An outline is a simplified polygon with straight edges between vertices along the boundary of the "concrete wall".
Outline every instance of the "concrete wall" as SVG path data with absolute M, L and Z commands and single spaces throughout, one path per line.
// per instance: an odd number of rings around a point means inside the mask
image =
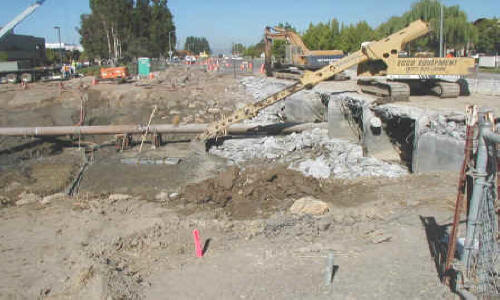
M 332 96 L 328 104 L 328 134 L 329 138 L 338 138 L 358 142 L 359 138 L 354 132 L 347 121 L 345 116 L 341 108 L 341 99 Z
M 414 173 L 422 173 L 438 171 L 459 171 L 463 162 L 464 154 L 465 141 L 456 139 L 452 137 L 441 135 L 431 132 L 427 132 L 418 136 L 413 154 L 412 167 Z
M 469 91 L 473 94 L 498 95 L 500 95 L 500 80 L 498 79 L 471 78 L 467 78 L 468 85 Z
M 408 161 L 411 165 L 412 173 L 423 173 L 441 171 L 460 171 L 464 156 L 464 140 L 446 134 L 438 133 L 429 126 L 436 116 L 422 111 L 416 108 L 385 105 L 377 107 L 376 113 L 381 116 L 382 126 L 381 130 L 374 130 L 371 120 L 376 116 L 372 111 L 364 96 L 353 93 L 342 93 L 331 96 L 328 107 L 328 134 L 330 138 L 340 138 L 362 143 L 365 155 L 388 161 L 400 161 L 399 153 L 395 151 L 390 139 L 385 118 L 381 115 L 385 114 L 392 116 L 388 119 L 401 118 L 408 118 L 415 121 L 413 144 L 408 145 L 414 149 L 408 156 Z M 362 135 L 360 140 L 355 136 L 347 121 L 341 105 L 342 101 L 349 101 L 362 109 L 361 123 Z

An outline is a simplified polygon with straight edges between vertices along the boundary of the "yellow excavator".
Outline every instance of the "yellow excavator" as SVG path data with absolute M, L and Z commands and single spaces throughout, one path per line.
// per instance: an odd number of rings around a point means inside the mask
M 273 76 L 272 53 L 272 44 L 273 40 L 286 40 L 289 44 L 286 48 L 286 55 L 282 71 L 289 73 L 295 73 L 290 71 L 292 67 L 299 70 L 316 70 L 337 60 L 344 56 L 344 52 L 341 50 L 310 50 L 304 43 L 300 36 L 296 32 L 279 27 L 266 27 L 264 39 L 265 43 L 265 68 L 267 76 Z M 302 74 L 298 70 L 295 74 Z
M 255 117 L 259 111 L 274 104 L 299 91 L 312 88 L 316 85 L 349 68 L 358 65 L 361 74 L 365 71 L 369 74 L 376 74 L 383 73 L 391 75 L 393 79 L 386 78 L 378 81 L 374 79 L 373 85 L 375 94 L 384 91 L 391 100 L 397 100 L 409 96 L 409 89 L 407 81 L 415 81 L 428 82 L 437 89 L 441 88 L 443 93 L 448 93 L 448 84 L 459 86 L 458 83 L 441 81 L 440 77 L 467 75 L 474 66 L 474 58 L 402 58 L 398 56 L 407 43 L 427 34 L 429 30 L 429 25 L 421 20 L 413 22 L 407 27 L 381 40 L 361 44 L 361 49 L 313 72 L 307 72 L 296 82 L 288 86 L 282 90 L 254 103 L 247 104 L 230 115 L 209 125 L 206 131 L 198 137 L 205 140 L 225 135 L 228 127 L 243 120 Z M 399 81 L 398 77 L 404 78 Z

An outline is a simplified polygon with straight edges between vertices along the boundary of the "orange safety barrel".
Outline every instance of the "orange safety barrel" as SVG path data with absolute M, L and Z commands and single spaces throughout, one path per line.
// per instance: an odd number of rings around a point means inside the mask
M 128 67 L 114 67 L 112 68 L 101 68 L 100 71 L 100 77 L 103 79 L 112 79 L 125 78 L 129 77 Z

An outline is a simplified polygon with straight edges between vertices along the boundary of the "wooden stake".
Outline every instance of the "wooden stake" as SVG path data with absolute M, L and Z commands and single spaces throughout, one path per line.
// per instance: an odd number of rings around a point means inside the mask
M 141 144 L 139 150 L 139 154 L 142 150 L 143 144 L 148 134 L 151 123 L 155 113 L 156 113 L 157 107 L 156 105 L 155 105 L 149 119 L 148 125 L 146 131 L 142 137 Z

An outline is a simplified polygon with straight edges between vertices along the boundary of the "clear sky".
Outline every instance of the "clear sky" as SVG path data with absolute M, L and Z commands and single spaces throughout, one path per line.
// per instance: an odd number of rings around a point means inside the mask
M 230 48 L 232 43 L 240 42 L 246 45 L 256 43 L 261 39 L 264 27 L 286 21 L 292 24 L 300 31 L 305 30 L 310 22 L 327 21 L 334 17 L 347 24 L 365 20 L 372 26 L 376 26 L 395 15 L 400 15 L 407 10 L 415 0 L 309 0 L 243 0 L 169 0 L 168 5 L 173 13 L 181 48 L 184 39 L 190 35 L 207 37 L 212 48 L 217 52 Z M 44 5 L 15 29 L 16 33 L 33 35 L 43 37 L 49 42 L 55 42 L 57 38 L 53 26 L 60 25 L 63 43 L 79 43 L 80 36 L 75 28 L 79 26 L 81 13 L 89 13 L 88 0 L 46 0 Z M 466 12 L 471 21 L 481 17 L 489 17 L 500 16 L 500 0 L 444 0 L 445 5 L 454 5 L 459 4 Z M 0 26 L 7 23 L 35 0 L 0 0 Z

